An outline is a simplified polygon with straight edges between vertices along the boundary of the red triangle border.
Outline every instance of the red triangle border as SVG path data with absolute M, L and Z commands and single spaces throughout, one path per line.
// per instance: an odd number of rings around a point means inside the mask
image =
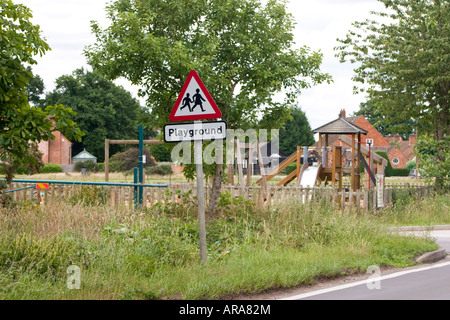
M 222 114 L 200 78 L 198 74 L 195 70 L 191 70 L 185 82 L 176 102 L 173 108 L 169 117 L 169 121 L 176 121 L 195 120 L 212 119 L 221 118 Z M 176 112 L 180 106 L 185 93 L 188 87 L 192 77 L 194 77 L 203 93 L 215 112 L 216 113 L 207 114 L 205 115 L 201 114 L 195 115 L 175 116 Z

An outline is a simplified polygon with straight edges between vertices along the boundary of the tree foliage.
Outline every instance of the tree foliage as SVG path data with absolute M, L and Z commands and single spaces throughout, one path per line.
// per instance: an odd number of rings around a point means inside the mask
M 417 149 L 419 158 L 419 165 L 424 176 L 430 180 L 434 178 L 441 183 L 440 192 L 450 191 L 450 135 L 446 135 L 443 140 L 435 140 L 431 135 L 425 134 L 418 139 Z M 436 161 L 437 156 L 439 156 L 440 162 Z
M 34 106 L 38 106 L 42 105 L 43 101 L 42 100 L 42 95 L 43 97 L 45 87 L 43 79 L 38 75 L 34 73 L 32 77 L 26 86 L 26 91 L 29 103 L 33 105 Z M 27 71 L 31 73 L 32 73 L 32 71 L 31 67 L 27 67 Z
M 103 30 L 98 23 L 92 23 L 92 30 L 97 39 L 95 44 L 86 48 L 86 55 L 90 64 L 111 78 L 124 77 L 142 88 L 140 93 L 147 98 L 147 105 L 151 110 L 150 127 L 161 127 L 165 124 L 190 70 L 196 70 L 222 113 L 222 119 L 226 121 L 229 129 L 276 128 L 283 124 L 289 116 L 290 107 L 294 104 L 302 89 L 331 79 L 330 75 L 319 72 L 322 59 L 321 52 L 314 52 L 306 46 L 296 47 L 293 41 L 294 18 L 286 12 L 285 0 L 268 0 L 265 6 L 258 0 L 115 0 L 107 8 L 107 15 L 111 24 Z M 221 163 L 216 169 L 209 211 L 214 211 L 223 175 L 223 167 Z M 276 99 L 277 94 L 283 98 Z
M 292 109 L 291 115 L 292 119 L 288 120 L 280 130 L 279 135 L 279 149 L 283 151 L 289 155 L 296 151 L 297 146 L 310 146 L 314 144 L 315 140 L 310 125 L 306 116 L 304 112 L 298 107 Z
M 175 0 L 171 1 L 153 0 L 117 0 L 107 7 L 107 14 L 112 24 L 103 31 L 97 23 L 92 23 L 92 29 L 97 38 L 96 44 L 87 48 L 86 53 L 89 63 L 112 78 L 123 76 L 135 84 L 143 87 L 141 93 L 146 96 L 156 127 L 168 122 L 168 116 L 190 70 L 196 69 L 220 109 L 229 128 L 256 126 L 261 116 L 269 116 L 273 125 L 281 125 L 287 117 L 289 109 L 285 106 L 291 105 L 302 89 L 329 79 L 328 75 L 319 72 L 322 56 L 306 47 L 294 48 L 292 31 L 294 27 L 293 17 L 285 11 L 284 1 L 269 0 L 265 7 L 258 0 Z M 282 90 L 286 92 L 283 104 L 274 100 L 274 94 Z
M 408 140 L 409 134 L 415 132 L 417 124 L 415 120 L 411 118 L 407 118 L 399 119 L 396 115 L 394 111 L 390 110 L 380 110 L 375 104 L 370 101 L 360 104 L 359 110 L 354 113 L 355 117 L 356 116 L 362 115 L 371 123 L 374 128 L 384 136 L 390 135 L 400 134 L 404 140 Z
M 26 66 L 35 64 L 34 55 L 42 55 L 50 49 L 47 43 L 41 37 L 39 26 L 31 24 L 30 20 L 32 16 L 31 11 L 25 6 L 7 0 L 0 2 L 0 122 L 0 159 L 4 162 L 15 164 L 35 163 L 35 158 L 27 156 L 30 142 L 36 142 L 53 138 L 52 132 L 56 130 L 63 131 L 68 138 L 81 139 L 82 132 L 70 118 L 75 114 L 71 109 L 58 105 L 49 106 L 44 109 L 31 107 L 28 102 L 26 87 L 33 75 Z M 12 180 L 12 175 L 7 175 L 7 180 Z
M 411 119 L 417 120 L 423 124 L 427 124 L 425 133 L 429 133 L 438 141 L 444 140 L 446 136 L 450 134 L 449 105 L 450 73 L 450 10 L 448 0 L 379 0 L 386 5 L 386 12 L 373 12 L 379 19 L 353 23 L 354 30 L 349 31 L 345 39 L 337 39 L 343 44 L 336 48 L 342 62 L 349 58 L 352 63 L 358 63 L 353 80 L 363 84 L 359 90 L 363 91 L 366 85 L 370 99 L 379 109 L 382 114 L 404 120 Z M 438 163 L 443 160 L 441 150 L 435 155 Z M 437 179 L 437 185 L 441 184 Z
M 55 90 L 47 94 L 43 102 L 44 105 L 57 103 L 69 106 L 77 113 L 74 119 L 82 130 L 86 132 L 86 135 L 81 142 L 75 142 L 73 146 L 73 154 L 77 154 L 85 149 L 96 156 L 100 163 L 104 160 L 104 153 L 105 139 L 137 139 L 139 120 L 143 110 L 138 101 L 127 91 L 123 88 L 106 79 L 96 72 L 92 72 L 81 69 L 77 69 L 70 75 L 63 75 L 56 80 L 56 86 Z M 123 149 L 123 146 L 117 145 L 111 145 L 110 153 L 113 154 Z

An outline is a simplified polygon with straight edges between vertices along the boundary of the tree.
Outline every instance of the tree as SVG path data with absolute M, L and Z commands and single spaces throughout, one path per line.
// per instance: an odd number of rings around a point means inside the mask
M 385 110 L 381 111 L 375 104 L 370 101 L 364 103 L 360 103 L 360 109 L 353 114 L 356 116 L 363 115 L 372 125 L 379 132 L 384 136 L 391 134 L 392 135 L 400 134 L 404 140 L 408 140 L 409 134 L 415 132 L 416 126 L 414 119 L 410 118 L 403 119 L 399 119 L 395 113 L 390 110 Z
M 77 69 L 70 75 L 63 75 L 56 80 L 56 86 L 55 90 L 47 94 L 43 102 L 45 104 L 63 104 L 71 107 L 77 114 L 74 119 L 86 134 L 82 142 L 75 142 L 73 146 L 73 153 L 76 154 L 85 149 L 95 155 L 100 162 L 104 161 L 104 153 L 105 139 L 137 139 L 139 120 L 143 110 L 138 101 L 127 91 L 123 88 L 106 79 L 96 72 L 92 72 L 81 69 Z M 111 154 L 123 150 L 123 146 L 117 145 L 111 145 Z
M 141 94 L 146 96 L 153 121 L 150 125 L 158 128 L 165 124 L 190 70 L 194 69 L 198 72 L 222 113 L 223 120 L 227 121 L 228 128 L 256 128 L 260 125 L 269 125 L 275 128 L 286 122 L 290 109 L 303 88 L 330 80 L 330 76 L 319 71 L 322 58 L 321 53 L 312 51 L 307 47 L 294 48 L 293 37 L 294 19 L 286 10 L 284 0 L 269 0 L 264 7 L 259 0 L 174 0 L 170 1 L 156 0 L 116 0 L 106 9 L 111 24 L 103 31 L 96 22 L 92 24 L 92 30 L 97 39 L 96 44 L 86 48 L 86 55 L 90 64 L 111 78 L 125 77 L 134 84 L 142 87 Z M 217 165 L 208 211 L 211 216 L 214 212 L 218 197 L 223 174 L 223 165 Z M 283 93 L 284 101 L 274 99 L 275 93 Z
M 33 75 L 25 66 L 36 64 L 34 56 L 38 54 L 42 55 L 49 50 L 48 44 L 41 38 L 39 26 L 31 24 L 30 20 L 32 16 L 31 11 L 23 5 L 17 5 L 9 0 L 2 0 L 0 4 L 0 124 L 0 160 L 10 164 L 32 164 L 36 162 L 34 158 L 27 155 L 30 143 L 53 138 L 52 132 L 56 130 L 64 131 L 65 136 L 81 140 L 82 132 L 70 118 L 74 113 L 70 108 L 66 108 L 61 105 L 48 106 L 44 109 L 31 107 L 28 102 L 26 87 Z M 12 180 L 14 174 L 7 174 L 6 178 L 8 182 Z
M 41 97 L 43 96 L 45 87 L 44 82 L 40 76 L 34 73 L 32 77 L 26 86 L 26 91 L 29 103 L 30 103 L 34 106 L 39 106 L 43 104 L 43 102 Z M 32 71 L 31 67 L 27 67 L 27 71 L 31 73 L 32 73 Z
M 304 112 L 300 108 L 296 107 L 292 108 L 291 117 L 280 130 L 279 135 L 279 148 L 287 154 L 291 154 L 297 150 L 297 146 L 309 146 L 313 145 L 315 141 L 314 136 L 312 132 L 307 118 Z
M 418 140 L 417 149 L 419 156 L 421 171 L 421 175 L 429 179 L 433 177 L 441 182 L 441 187 L 438 191 L 447 192 L 450 190 L 450 135 L 445 135 L 444 140 L 436 141 L 432 136 L 425 134 Z M 441 161 L 437 162 L 436 159 L 439 152 Z
M 355 70 L 354 80 L 368 86 L 367 90 L 370 100 L 375 104 L 382 114 L 395 115 L 397 119 L 411 119 L 423 124 L 428 124 L 426 133 L 430 133 L 436 141 L 444 141 L 446 136 L 450 135 L 449 109 L 450 67 L 450 7 L 447 0 L 429 0 L 425 1 L 407 0 L 379 0 L 386 5 L 388 12 L 373 12 L 381 20 L 389 20 L 382 23 L 377 21 L 369 20 L 362 22 L 354 22 L 355 30 L 351 30 L 345 39 L 338 40 L 343 44 L 335 49 L 339 51 L 338 55 L 343 63 L 349 56 L 351 62 L 360 64 Z M 435 157 L 438 164 L 444 160 L 444 149 L 440 143 Z M 443 181 L 436 176 L 436 185 L 439 189 Z

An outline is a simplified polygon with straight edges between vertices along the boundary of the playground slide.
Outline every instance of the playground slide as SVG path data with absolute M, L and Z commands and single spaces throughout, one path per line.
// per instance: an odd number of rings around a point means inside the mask
M 319 171 L 321 167 L 306 166 L 305 168 L 302 168 L 301 173 L 300 179 L 298 185 L 299 186 L 305 187 L 307 186 L 311 187 L 315 186 L 316 182 L 317 179 L 319 175 Z

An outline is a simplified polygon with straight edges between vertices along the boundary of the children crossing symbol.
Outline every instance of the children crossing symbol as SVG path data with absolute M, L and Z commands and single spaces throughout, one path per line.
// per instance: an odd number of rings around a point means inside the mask
M 189 74 L 185 83 L 180 93 L 172 111 L 169 117 L 169 121 L 199 120 L 206 119 L 213 119 L 220 118 L 222 115 L 220 111 L 200 78 L 195 70 L 192 70 Z

